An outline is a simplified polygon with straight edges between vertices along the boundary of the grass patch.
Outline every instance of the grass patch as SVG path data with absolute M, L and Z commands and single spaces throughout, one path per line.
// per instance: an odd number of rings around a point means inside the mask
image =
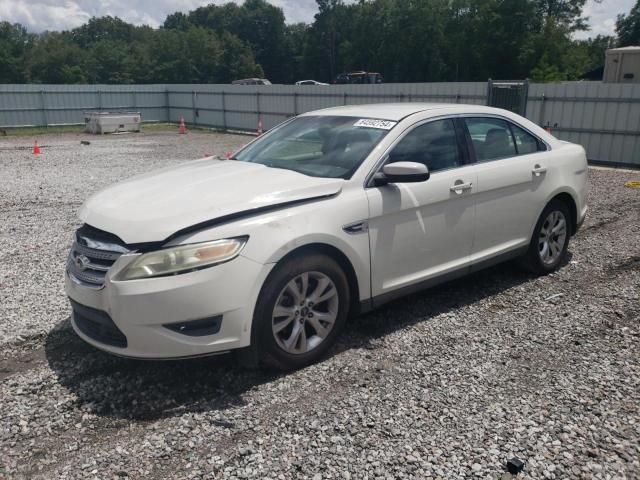
M 73 133 L 82 133 L 83 126 L 79 125 L 65 125 L 63 126 L 39 127 L 8 127 L 0 128 L 0 136 L 32 136 L 50 134 Z
M 84 125 L 59 125 L 61 126 L 39 127 L 4 127 L 0 128 L 0 138 L 4 136 L 37 136 L 55 134 L 84 133 Z M 143 123 L 141 132 L 147 132 L 177 131 L 179 124 L 175 123 L 157 122 L 151 123 Z M 187 125 L 188 130 L 207 133 L 221 133 L 232 134 L 237 133 L 241 134 L 245 132 L 229 131 L 220 128 L 192 125 Z

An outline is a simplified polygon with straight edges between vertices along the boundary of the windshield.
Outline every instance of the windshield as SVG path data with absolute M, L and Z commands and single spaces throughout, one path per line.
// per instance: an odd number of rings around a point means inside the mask
M 284 124 L 266 136 L 257 140 L 238 153 L 235 158 L 237 160 L 263 164 L 270 167 L 287 169 L 311 176 L 349 179 L 375 146 L 396 123 L 392 121 L 340 116 L 302 116 Z

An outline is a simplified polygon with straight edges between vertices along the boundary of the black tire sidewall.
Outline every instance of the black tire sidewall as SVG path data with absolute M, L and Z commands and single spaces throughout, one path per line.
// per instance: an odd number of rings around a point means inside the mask
M 545 208 L 541 214 L 536 225 L 531 241 L 527 257 L 529 267 L 536 273 L 543 274 L 552 272 L 558 269 L 565 257 L 568 247 L 571 234 L 570 219 L 570 215 L 569 210 L 565 203 L 557 200 L 552 200 Z M 567 233 L 561 254 L 556 261 L 551 264 L 545 264 L 540 257 L 539 252 L 539 239 L 540 231 L 546 219 L 552 211 L 560 211 L 564 216 L 567 227 Z
M 350 298 L 348 282 L 345 274 L 337 262 L 330 257 L 322 254 L 311 254 L 289 258 L 277 265 L 267 278 L 259 296 L 254 313 L 252 333 L 252 342 L 257 351 L 261 363 L 285 370 L 301 368 L 314 362 L 321 358 L 334 343 L 342 328 L 348 315 Z M 275 303 L 282 290 L 290 280 L 303 273 L 316 271 L 327 275 L 334 283 L 338 292 L 339 300 L 338 314 L 333 329 L 323 343 L 313 350 L 305 354 L 293 355 L 282 350 L 278 345 L 273 335 L 272 328 L 272 314 Z

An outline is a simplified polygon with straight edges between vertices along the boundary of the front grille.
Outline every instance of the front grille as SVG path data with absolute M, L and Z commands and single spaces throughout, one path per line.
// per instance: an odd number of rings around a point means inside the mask
M 82 305 L 70 299 L 73 311 L 73 320 L 78 329 L 85 335 L 94 340 L 104 344 L 122 348 L 127 348 L 127 338 L 118 328 L 110 317 L 106 312 Z
M 76 239 L 71 249 L 67 262 L 67 271 L 72 278 L 82 285 L 92 288 L 101 288 L 104 284 L 106 274 L 109 269 L 122 254 L 129 251 L 124 243 L 114 236 L 85 225 L 76 232 Z

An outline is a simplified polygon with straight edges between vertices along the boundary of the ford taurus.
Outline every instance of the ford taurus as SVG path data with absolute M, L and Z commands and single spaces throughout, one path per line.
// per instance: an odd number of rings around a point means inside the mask
M 281 368 L 298 368 L 317 360 L 331 347 L 348 317 L 375 308 L 389 300 L 515 257 L 536 274 L 550 273 L 562 265 L 570 238 L 584 221 L 586 209 L 587 164 L 583 147 L 559 140 L 528 120 L 504 110 L 468 105 L 406 103 L 348 106 L 306 113 L 288 120 L 242 148 L 229 159 L 206 158 L 125 180 L 92 196 L 78 213 L 84 223 L 75 236 L 66 267 L 65 286 L 73 308 L 72 326 L 80 337 L 94 346 L 118 355 L 140 358 L 182 358 L 238 350 L 243 357 Z

